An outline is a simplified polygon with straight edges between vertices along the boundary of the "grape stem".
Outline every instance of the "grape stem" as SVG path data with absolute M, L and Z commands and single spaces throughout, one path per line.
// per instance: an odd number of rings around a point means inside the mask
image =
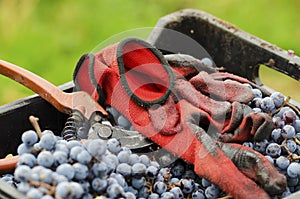
M 234 197 L 230 196 L 226 196 L 218 198 L 219 199 L 232 199 Z
M 41 128 L 40 127 L 38 123 L 39 119 L 39 118 L 36 117 L 31 115 L 30 117 L 29 115 L 29 120 L 32 125 L 37 133 L 39 138 L 43 137 L 42 136 Z

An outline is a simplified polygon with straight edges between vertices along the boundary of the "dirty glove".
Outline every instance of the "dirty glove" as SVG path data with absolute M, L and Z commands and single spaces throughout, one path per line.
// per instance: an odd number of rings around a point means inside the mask
M 270 119 L 264 114 L 253 113 L 247 105 L 253 96 L 247 87 L 241 87 L 237 77 L 229 75 L 215 75 L 214 69 L 209 69 L 205 72 L 197 73 L 193 68 L 186 65 L 180 68 L 180 62 L 171 67 L 165 57 L 155 48 L 146 42 L 133 38 L 129 38 L 106 48 L 97 54 L 86 54 L 79 60 L 74 73 L 74 81 L 77 89 L 86 91 L 97 100 L 100 104 L 112 106 L 129 119 L 135 129 L 146 136 L 159 145 L 194 165 L 196 173 L 216 184 L 223 190 L 235 198 L 269 198 L 268 194 L 254 182 L 256 181 L 270 194 L 277 194 L 284 191 L 286 183 L 285 177 L 279 173 L 265 157 L 249 148 L 234 144 L 219 141 L 244 141 L 252 137 L 260 139 L 265 136 L 260 132 L 264 131 L 266 137 L 270 132 Z M 220 94 L 218 89 L 211 91 L 211 86 L 221 85 L 224 92 Z M 244 160 L 248 158 L 254 160 L 249 164 Z M 232 79 L 223 83 L 223 77 Z M 209 86 L 205 87 L 206 81 Z

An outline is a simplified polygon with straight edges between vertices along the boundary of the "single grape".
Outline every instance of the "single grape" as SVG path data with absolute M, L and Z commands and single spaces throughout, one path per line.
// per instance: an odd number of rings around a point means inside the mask
M 122 163 L 118 165 L 116 169 L 116 172 L 121 174 L 126 177 L 129 177 L 131 174 L 131 166 L 129 164 L 125 163 Z
M 142 154 L 142 156 L 141 154 L 139 158 L 140 162 L 141 163 L 147 166 L 147 167 L 151 165 L 151 161 L 149 157 L 146 155 Z
M 69 154 L 69 150 L 66 144 L 60 143 L 56 143 L 55 147 L 55 151 L 61 151 L 67 154 Z
M 113 198 L 117 198 L 121 197 L 124 193 L 124 190 L 118 183 L 114 183 L 114 184 L 109 185 L 106 190 L 109 197 Z
M 208 186 L 205 190 L 205 195 L 207 199 L 212 199 L 217 198 L 220 191 L 219 192 L 219 187 L 218 189 L 215 185 L 212 185 Z
M 278 141 L 280 139 L 281 135 L 281 129 L 277 128 L 275 129 L 273 129 L 271 133 L 271 137 L 274 141 Z
M 280 117 L 283 118 L 283 113 L 289 110 L 293 110 L 289 107 L 287 106 L 283 106 L 285 107 L 280 108 L 279 112 L 276 114 Z
M 101 162 L 93 164 L 92 169 L 93 174 L 97 177 L 103 177 L 108 173 L 108 169 L 107 164 L 103 162 Z
M 79 183 L 71 181 L 69 185 L 72 190 L 73 190 L 72 193 L 72 197 L 76 199 L 82 198 L 80 197 L 83 195 L 84 191 L 82 187 Z
M 98 178 L 94 178 L 92 181 L 92 187 L 95 192 L 96 190 L 96 193 L 98 193 L 105 190 L 107 187 L 107 181 L 104 179 L 103 179 L 96 177 Z
M 130 165 L 134 165 L 135 163 L 139 163 L 140 162 L 139 157 L 137 154 L 130 154 L 129 163 Z
M 73 178 L 75 174 L 75 171 L 73 166 L 67 163 L 64 163 L 60 165 L 56 168 L 56 172 L 59 174 L 66 176 L 68 180 L 74 179 Z
M 76 163 L 74 163 L 73 166 L 75 173 L 75 174 L 74 178 L 78 180 L 84 180 L 86 177 L 87 179 L 87 177 L 89 173 L 89 168 L 85 165 L 78 162 Z
M 193 179 L 183 178 L 185 179 L 181 179 L 180 184 L 181 189 L 183 193 L 188 194 L 192 193 L 194 189 L 195 184 Z
M 291 125 L 287 125 L 289 124 L 285 125 L 282 129 L 282 132 L 281 133 L 283 138 L 291 139 L 291 138 L 295 136 L 295 130 L 293 126 Z
M 201 59 L 201 62 L 207 67 L 213 67 L 213 62 L 210 58 L 206 57 L 205 57 Z
M 286 123 L 291 124 L 297 119 L 297 115 L 296 115 L 295 111 L 294 111 L 291 109 L 288 110 L 284 112 L 282 118 L 283 116 L 283 119 Z
M 155 193 L 151 193 L 148 198 L 149 199 L 159 199 L 160 195 L 159 197 L 159 194 Z
M 18 156 L 19 155 L 21 155 L 25 153 L 30 153 L 32 151 L 33 147 L 31 145 L 27 145 L 23 143 L 19 145 L 17 149 Z
M 203 187 L 207 187 L 211 185 L 211 183 L 207 180 L 204 178 L 202 178 L 201 183 Z
M 76 146 L 82 146 L 80 142 L 77 140 L 71 140 L 67 142 L 66 145 L 67 146 L 69 150 Z
M 19 165 L 23 165 L 21 164 L 29 166 L 31 168 L 35 166 L 37 162 L 37 160 L 35 156 L 29 153 L 25 153 L 21 155 L 20 156 L 18 163 Z
M 54 164 L 57 166 L 61 164 L 69 162 L 68 161 L 68 154 L 63 151 L 55 151 L 53 154 L 54 160 Z
M 29 166 L 25 165 L 19 165 L 21 166 L 17 166 L 14 172 L 14 175 L 17 180 L 20 181 L 26 182 L 29 178 L 31 174 L 31 170 Z
M 27 145 L 31 145 L 31 146 L 37 142 L 38 140 L 38 136 L 36 132 L 32 130 L 27 130 L 29 131 L 26 131 L 22 134 L 21 139 L 23 143 Z
M 95 139 L 95 140 L 90 141 L 87 147 L 88 152 L 93 156 L 97 158 L 100 158 L 105 152 L 107 148 L 106 146 L 106 142 L 103 140 L 99 139 Z
M 279 92 L 273 92 L 270 97 L 272 98 L 276 107 L 277 108 L 281 107 L 283 104 L 285 99 L 284 95 L 283 95 Z
M 138 192 L 138 198 L 149 198 L 147 197 L 151 194 L 149 194 L 150 192 L 149 188 L 146 186 L 142 187 Z
M 146 171 L 146 165 L 145 165 L 141 163 L 135 163 L 132 167 L 132 176 L 136 177 L 140 177 L 144 175 Z
M 31 187 L 28 182 L 22 181 L 19 183 L 18 182 L 17 190 L 22 193 L 25 194 L 29 191 Z
M 253 108 L 253 111 L 257 113 L 259 113 L 263 111 L 259 108 Z
M 124 197 L 127 199 L 136 199 L 135 193 L 134 195 L 132 192 L 126 192 L 125 194 L 124 192 Z
M 276 109 L 273 99 L 270 97 L 266 97 L 261 100 L 260 108 L 265 112 L 270 113 L 270 112 L 272 113 L 276 111 Z
M 122 115 L 120 115 L 117 120 L 118 125 L 119 125 L 124 128 L 128 128 L 131 124 L 129 120 Z
M 184 174 L 185 170 L 185 168 L 183 164 L 181 163 L 176 163 L 178 164 L 174 163 L 176 164 L 171 168 L 171 174 L 175 177 L 180 177 Z
M 294 178 L 299 176 L 300 174 L 300 164 L 296 162 L 292 162 L 288 167 L 287 169 L 287 173 L 289 177 Z
M 296 142 L 290 139 L 289 138 L 286 142 L 286 146 L 291 153 L 294 153 L 296 151 L 297 147 L 297 146 Z
M 121 145 L 119 141 L 115 138 L 112 138 L 108 140 L 107 143 L 107 149 L 111 152 L 115 154 L 119 153 L 121 150 Z
M 123 151 L 125 150 L 121 151 L 117 154 L 117 158 L 118 157 L 120 163 L 129 163 L 130 155 L 131 153 L 128 151 Z
M 199 189 L 195 191 L 192 193 L 192 199 L 205 199 L 205 194 L 203 190 Z
M 47 168 L 44 168 L 38 173 L 39 177 L 39 181 L 44 182 L 48 184 L 51 184 L 52 182 L 52 175 L 53 171 L 52 170 Z
M 146 178 L 144 177 L 137 178 L 133 177 L 131 180 L 131 183 L 134 188 L 139 189 L 146 185 Z
M 81 146 L 75 146 L 70 149 L 70 154 L 69 154 L 71 159 L 75 160 L 76 162 L 77 160 L 78 154 L 84 150 L 85 149 Z
M 180 179 L 178 178 L 172 177 L 170 180 L 170 184 L 173 185 L 178 185 L 180 183 Z
M 117 156 L 113 154 L 108 154 L 102 158 L 102 160 L 105 164 L 106 163 L 108 169 L 108 173 L 110 173 L 115 170 L 118 164 L 119 164 Z
M 77 138 L 81 140 L 82 139 L 87 139 L 88 137 L 88 132 L 87 127 L 83 126 L 81 127 L 79 127 L 76 133 L 77 137 Z
M 123 175 L 116 173 L 111 173 L 110 176 L 110 178 L 112 178 L 116 179 L 118 184 L 122 186 L 124 188 L 128 186 L 128 185 Z
M 40 198 L 41 199 L 55 199 L 51 196 L 49 195 L 45 195 Z
M 294 130 L 295 128 L 296 133 L 300 133 L 300 120 L 298 119 L 296 119 L 293 124 Z
M 126 189 L 127 192 L 131 192 L 132 193 L 136 196 L 138 195 L 138 190 L 132 187 L 133 186 L 128 186 Z
M 63 182 L 59 183 L 56 187 L 55 192 L 55 198 L 70 198 L 71 195 L 73 195 L 72 192 L 71 185 L 70 187 L 69 182 Z
M 145 172 L 146 176 L 150 177 L 151 178 L 155 177 L 156 176 L 157 176 L 159 168 L 158 168 L 154 166 L 150 165 L 151 166 L 147 167 Z
M 274 123 L 276 128 L 281 128 L 285 125 L 285 121 L 282 121 L 284 120 L 280 117 L 275 115 L 272 119 L 273 123 Z
M 175 199 L 179 199 L 184 198 L 184 195 L 182 191 L 179 187 L 174 187 L 170 190 L 171 194 L 172 192 L 175 197 Z
M 271 143 L 267 146 L 266 150 L 266 154 L 272 156 L 270 157 L 275 157 L 280 156 L 281 152 L 281 148 L 279 144 L 275 143 Z
M 161 194 L 165 192 L 166 192 L 167 188 L 167 184 L 161 181 L 156 181 L 153 186 L 153 191 L 158 194 L 160 195 Z
M 77 156 L 77 161 L 83 164 L 87 164 L 90 163 L 91 159 L 92 161 L 92 157 L 88 151 L 84 149 L 85 150 L 80 151 Z
M 268 144 L 269 144 L 269 141 L 266 139 L 263 140 L 258 142 L 253 143 L 255 144 L 254 145 L 253 149 L 259 152 L 264 153 Z
M 43 195 L 41 191 L 40 191 L 36 188 L 30 188 L 28 192 L 26 193 L 26 197 L 32 199 L 40 199 Z
M 56 172 L 52 172 L 52 177 L 51 177 L 57 184 L 61 182 L 67 182 L 68 180 L 66 176 L 59 174 Z
M 254 88 L 253 90 L 252 88 L 253 95 L 254 93 L 254 98 L 262 98 L 263 95 L 262 94 L 261 90 L 260 90 L 256 88 Z
M 52 133 L 47 133 L 43 134 L 40 140 L 40 142 L 39 142 L 41 147 L 47 150 L 50 150 L 54 148 L 57 140 L 56 136 Z
M 161 199 L 174 199 L 175 197 L 173 193 L 168 191 L 161 194 Z
M 49 168 L 53 165 L 55 160 L 51 152 L 47 151 L 43 151 L 39 153 L 37 157 L 37 163 L 42 166 Z M 46 135 L 48 135 L 47 133 Z

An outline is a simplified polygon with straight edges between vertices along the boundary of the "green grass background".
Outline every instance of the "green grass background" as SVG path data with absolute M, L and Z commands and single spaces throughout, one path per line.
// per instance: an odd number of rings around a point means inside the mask
M 280 47 L 287 50 L 292 48 L 299 56 L 300 50 L 300 28 L 299 24 L 300 16 L 300 1 L 296 0 L 191 0 L 184 1 L 178 0 L 72 0 L 0 0 L 0 58 L 23 67 L 39 75 L 58 86 L 71 80 L 73 71 L 76 63 L 82 54 L 90 51 L 101 42 L 110 37 L 121 32 L 137 28 L 154 27 L 159 18 L 170 13 L 186 8 L 191 8 L 205 11 L 223 20 L 227 21 L 248 32 Z M 262 79 L 265 84 L 288 95 L 300 103 L 300 83 L 264 68 L 260 72 Z M 8 103 L 32 94 L 33 92 L 5 77 L 0 76 L 0 105 Z

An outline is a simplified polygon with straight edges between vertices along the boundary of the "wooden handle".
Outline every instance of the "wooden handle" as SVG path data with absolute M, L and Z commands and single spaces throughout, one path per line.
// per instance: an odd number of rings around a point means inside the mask
M 57 87 L 44 79 L 33 73 L 25 69 L 8 62 L 0 60 L 0 74 L 4 75 L 21 84 L 35 92 L 52 105 L 58 110 L 66 114 L 70 114 L 72 110 L 76 109 L 80 111 L 85 117 L 89 118 L 93 112 L 98 111 L 102 112 L 105 116 L 108 113 L 93 99 L 87 93 L 82 91 L 71 93 L 66 93 L 61 90 Z
M 67 113 L 71 110 L 71 107 L 62 107 L 61 105 L 61 101 L 66 98 L 66 93 L 65 93 L 57 87 L 44 79 L 31 72 L 13 64 L 2 60 L 0 60 L 0 74 L 4 75 L 21 84 L 30 89 L 39 95 L 44 99 L 50 103 L 56 108 L 60 111 Z

